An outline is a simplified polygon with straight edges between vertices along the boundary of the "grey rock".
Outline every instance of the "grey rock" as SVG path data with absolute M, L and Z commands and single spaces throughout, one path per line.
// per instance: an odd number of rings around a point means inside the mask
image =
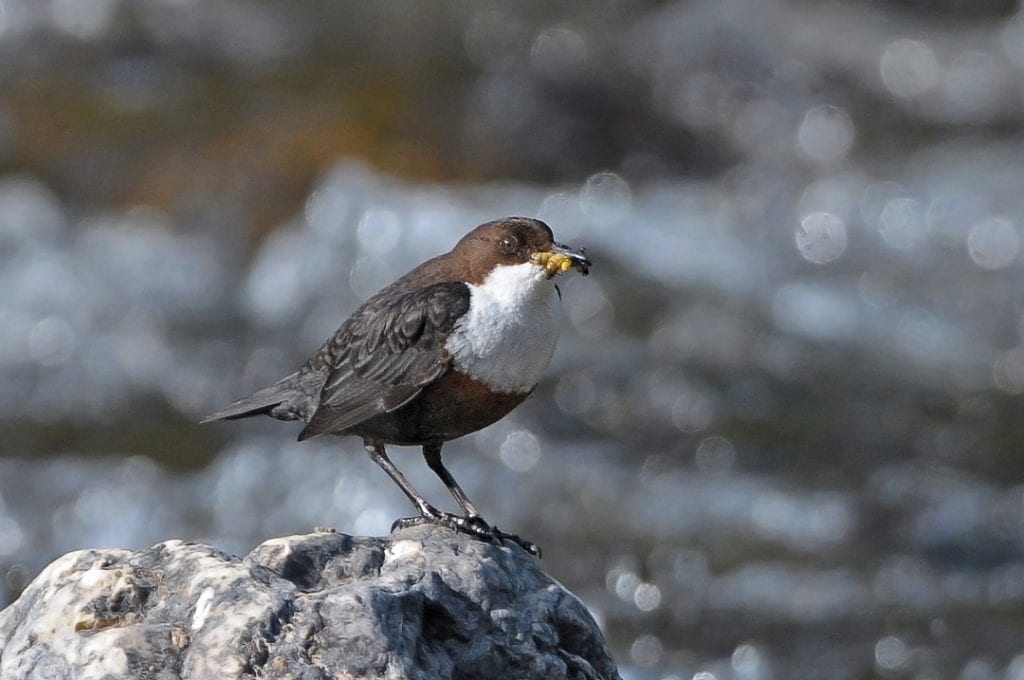
M 325 532 L 268 540 L 242 559 L 204 545 L 171 540 L 141 551 L 108 549 L 71 552 L 50 564 L 0 616 L 0 676 L 5 680 L 77 679 L 88 680 L 263 677 L 300 680 L 375 678 L 389 679 L 480 678 L 611 679 L 620 678 L 599 628 L 580 601 L 541 569 L 535 559 L 517 547 L 494 546 L 435 526 L 419 525 L 380 539 Z

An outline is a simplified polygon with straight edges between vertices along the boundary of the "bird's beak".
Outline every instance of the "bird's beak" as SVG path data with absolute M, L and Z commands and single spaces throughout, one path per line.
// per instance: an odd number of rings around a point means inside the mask
M 538 252 L 533 254 L 531 261 L 545 268 L 548 272 L 549 277 L 566 272 L 572 269 L 576 269 L 584 276 L 589 275 L 589 269 L 592 263 L 587 257 L 583 248 L 575 249 L 555 242 L 551 250 Z

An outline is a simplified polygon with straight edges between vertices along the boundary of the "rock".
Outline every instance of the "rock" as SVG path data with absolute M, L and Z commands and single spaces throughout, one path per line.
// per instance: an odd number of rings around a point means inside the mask
M 50 564 L 0 616 L 0 675 L 4 680 L 77 678 L 87 680 L 261 677 L 302 680 L 373 678 L 416 679 L 534 678 L 611 679 L 620 677 L 599 629 L 582 603 L 541 569 L 533 558 L 517 547 L 490 545 L 439 527 L 420 524 L 379 539 L 326 532 L 268 540 L 242 559 L 204 545 L 171 540 L 141 551 L 97 549 L 69 553 Z

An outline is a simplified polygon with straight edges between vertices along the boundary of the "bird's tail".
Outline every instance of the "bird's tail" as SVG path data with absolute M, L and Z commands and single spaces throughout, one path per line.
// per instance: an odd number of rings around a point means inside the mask
M 234 402 L 224 409 L 203 418 L 199 423 L 206 423 L 214 421 L 236 419 L 258 415 L 269 414 L 277 407 L 300 397 L 302 393 L 299 389 L 299 372 L 295 372 L 270 386 L 259 390 L 245 397 Z M 291 409 L 280 409 L 280 411 L 287 411 Z

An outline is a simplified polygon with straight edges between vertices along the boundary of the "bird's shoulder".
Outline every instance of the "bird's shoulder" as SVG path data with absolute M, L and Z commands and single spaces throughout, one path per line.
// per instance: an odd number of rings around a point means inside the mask
M 470 306 L 470 290 L 466 284 L 458 281 L 443 281 L 381 297 L 372 298 L 345 322 L 310 362 L 310 371 L 316 371 L 322 381 L 315 410 L 302 434 L 303 438 L 326 432 L 342 431 L 374 416 L 395 410 L 417 396 L 423 388 L 440 378 L 450 368 L 452 357 L 446 347 L 447 338 Z
M 395 290 L 391 294 L 371 298 L 340 328 L 333 338 L 340 353 L 358 347 L 362 353 L 396 354 L 411 348 L 427 350 L 442 346 L 446 337 L 453 329 L 458 319 L 468 311 L 472 292 L 467 284 L 459 281 L 442 281 L 407 290 Z
M 458 320 L 469 310 L 471 294 L 469 287 L 461 281 L 439 281 L 416 287 L 391 287 L 372 297 L 347 319 L 308 362 L 306 369 L 324 376 L 324 397 L 354 378 L 366 379 L 381 384 L 399 384 L 410 381 L 420 382 L 439 365 L 449 360 L 445 345 Z
M 415 312 L 420 307 L 431 311 L 430 317 L 440 323 L 432 329 L 436 332 L 445 327 L 444 313 L 463 313 L 461 300 L 468 302 L 469 289 L 459 281 L 451 267 L 450 252 L 428 260 L 370 297 L 346 319 L 309 360 L 304 368 L 304 372 L 322 374 L 337 368 L 354 342 L 365 341 L 390 330 L 394 341 L 402 342 L 401 334 L 408 324 L 395 325 L 394 321 Z

